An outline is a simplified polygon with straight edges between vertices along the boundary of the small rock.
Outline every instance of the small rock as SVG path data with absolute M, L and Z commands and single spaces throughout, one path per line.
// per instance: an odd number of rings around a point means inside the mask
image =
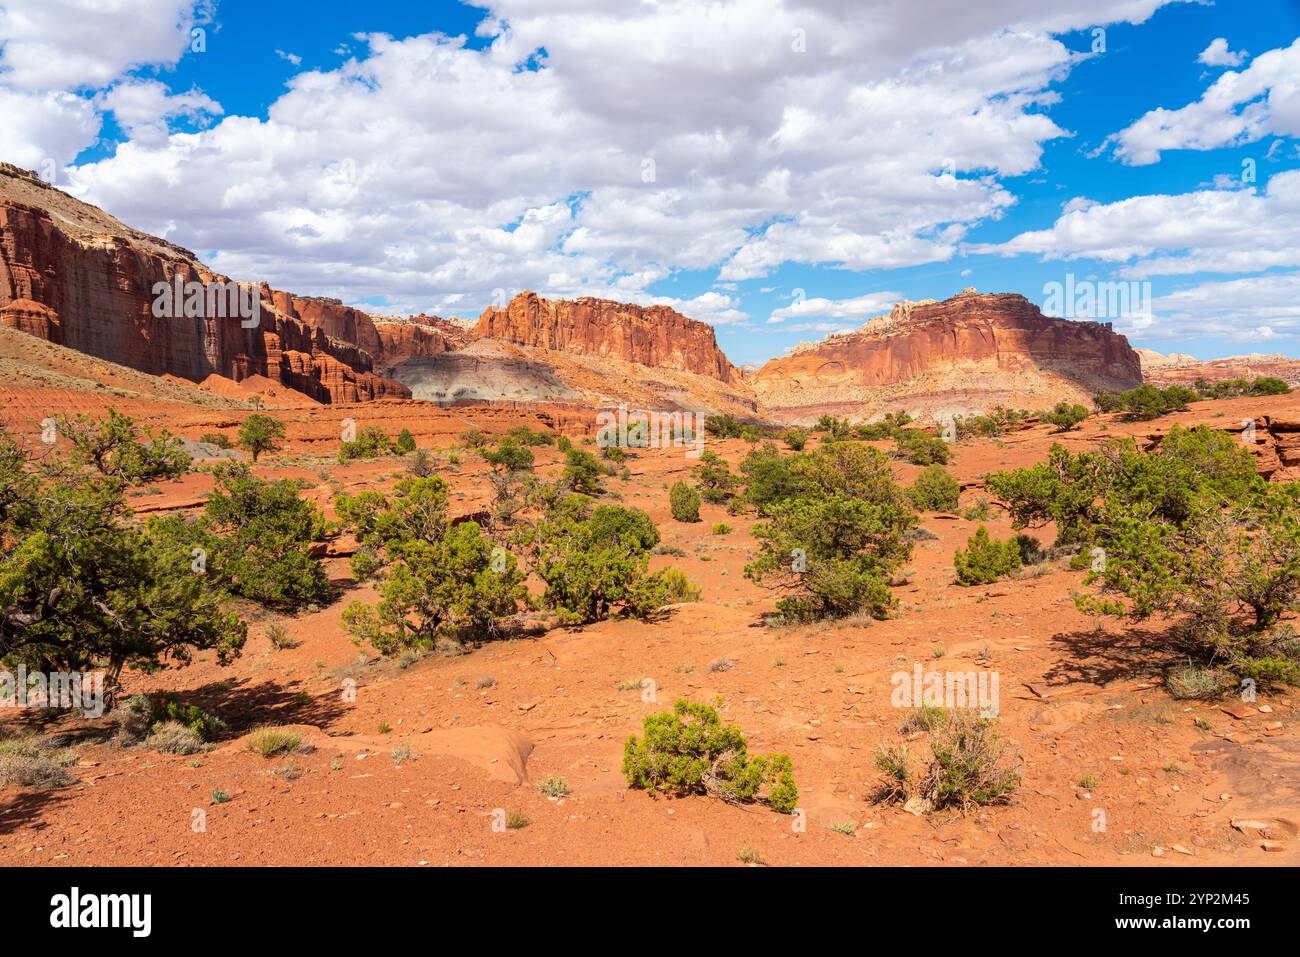
M 932 805 L 930 801 L 917 795 L 907 800 L 903 806 L 903 810 L 916 816 L 922 816 L 932 810 Z
M 1261 831 L 1269 829 L 1272 825 L 1272 821 L 1257 819 L 1243 819 L 1233 818 L 1230 822 L 1231 826 L 1244 833 L 1247 830 L 1259 830 Z

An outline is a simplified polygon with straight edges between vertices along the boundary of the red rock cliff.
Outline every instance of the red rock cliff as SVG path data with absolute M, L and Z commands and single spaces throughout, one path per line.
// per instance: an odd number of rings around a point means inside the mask
M 239 380 L 258 373 L 324 402 L 350 402 L 410 394 L 402 385 L 374 374 L 369 346 L 378 348 L 379 338 L 370 317 L 332 300 L 302 299 L 261 286 L 261 318 L 256 328 L 243 328 L 238 318 L 157 318 L 152 313 L 154 282 L 221 280 L 185 249 L 126 227 L 111 216 L 47 185 L 26 171 L 0 163 L 0 321 L 83 352 L 152 374 L 171 374 L 198 382 L 213 374 Z
M 942 302 L 899 303 L 889 316 L 874 319 L 855 332 L 834 335 L 766 363 L 751 380 L 762 401 L 773 409 L 845 408 L 870 400 L 873 391 L 906 394 L 895 387 L 904 386 L 937 397 L 1004 388 L 1036 400 L 1135 387 L 1142 382 L 1140 359 L 1124 337 L 1113 332 L 1108 324 L 1048 318 L 1033 304 L 1018 294 L 979 294 L 970 290 Z
M 654 367 L 668 368 L 701 374 L 728 383 L 741 377 L 718 347 L 712 326 L 688 318 L 665 306 L 644 307 L 600 299 L 546 300 L 529 291 L 514 297 L 504 310 L 490 307 L 482 313 L 473 332 L 474 338 L 492 337 L 524 345 L 589 356 L 610 357 Z
M 457 324 L 435 316 L 418 315 L 405 319 L 375 319 L 374 324 L 378 337 L 378 347 L 372 351 L 380 368 L 389 369 L 407 359 L 432 356 L 463 347 L 469 340 L 468 330 Z

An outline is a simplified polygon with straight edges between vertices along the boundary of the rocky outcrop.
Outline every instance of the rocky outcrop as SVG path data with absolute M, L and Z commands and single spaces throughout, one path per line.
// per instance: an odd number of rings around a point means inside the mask
M 1300 415 L 1262 416 L 1255 420 L 1254 447 L 1257 457 L 1257 466 L 1261 475 L 1272 481 L 1287 482 L 1300 480 Z
M 1140 348 L 1135 350 L 1141 358 L 1144 381 L 1163 386 L 1176 384 L 1190 386 L 1200 379 L 1213 383 L 1227 379 L 1252 379 L 1265 376 L 1281 378 L 1292 386 L 1300 385 L 1300 361 L 1280 354 L 1251 354 L 1211 360 L 1198 360 L 1187 354 L 1163 354 Z
M 908 397 L 925 396 L 923 415 L 947 404 L 957 409 L 981 405 L 989 395 L 1000 401 L 1035 404 L 1133 387 L 1141 383 L 1141 364 L 1125 338 L 1103 323 L 1071 321 L 1047 317 L 1024 297 L 1014 294 L 981 294 L 969 290 L 942 302 L 928 301 L 899 303 L 890 314 L 871 320 L 856 332 L 834 335 L 766 363 L 751 379 L 760 400 L 778 417 L 796 421 L 826 413 L 868 416 L 886 406 L 908 406 Z
M 377 365 L 391 375 L 391 370 L 407 360 L 432 357 L 463 347 L 469 341 L 468 330 L 458 324 L 433 316 L 418 315 L 405 319 L 374 319 L 378 342 L 374 353 Z
M 237 380 L 261 374 L 324 402 L 358 402 L 386 396 L 408 397 L 405 387 L 375 374 L 368 345 L 378 349 L 379 339 L 371 318 L 334 300 L 304 299 L 261 286 L 261 311 L 256 326 L 245 328 L 238 317 L 153 315 L 154 283 L 228 281 L 205 267 L 187 250 L 124 226 L 111 216 L 47 185 L 28 172 L 0 164 L 0 302 L 5 324 L 97 357 L 155 375 L 171 374 L 197 383 L 214 374 Z
M 718 347 L 712 326 L 688 318 L 666 306 L 644 307 L 600 299 L 546 300 L 529 291 L 514 297 L 504 309 L 490 307 L 482 313 L 472 335 L 477 338 L 491 337 L 523 345 L 580 355 L 613 358 L 648 366 L 697 373 L 729 384 L 741 376 Z
M 56 344 L 62 344 L 62 328 L 57 314 L 47 306 L 21 297 L 10 302 L 0 310 L 0 325 L 18 330 Z
M 408 387 L 415 398 L 446 405 L 489 403 L 495 404 L 533 402 L 576 401 L 581 399 L 580 394 L 568 386 L 549 364 L 492 348 L 489 342 L 463 350 L 449 351 L 439 355 L 419 356 L 404 360 L 393 367 L 395 376 Z

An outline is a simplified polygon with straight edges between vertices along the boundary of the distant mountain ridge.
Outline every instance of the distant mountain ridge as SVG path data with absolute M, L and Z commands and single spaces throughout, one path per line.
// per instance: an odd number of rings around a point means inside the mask
M 986 408 L 998 402 L 1033 408 L 1106 390 L 1128 389 L 1142 381 L 1143 359 L 1109 324 L 1048 318 L 1022 295 L 963 292 L 946 300 L 905 301 L 856 330 L 800 346 L 756 369 L 738 369 L 719 348 L 713 328 L 665 306 L 643 306 L 595 298 L 547 299 L 527 290 L 469 322 L 424 315 L 387 319 L 328 298 L 301 296 L 259 285 L 262 315 L 256 328 L 242 328 L 237 318 L 158 318 L 150 310 L 154 282 L 226 281 L 182 247 L 138 231 L 15 167 L 0 164 L 0 323 L 138 371 L 201 383 L 271 381 L 324 404 L 416 397 L 441 403 L 559 401 L 599 406 L 631 401 L 804 423 L 826 412 L 862 419 L 900 406 L 918 415 Z M 1149 357 L 1150 372 L 1172 373 Z

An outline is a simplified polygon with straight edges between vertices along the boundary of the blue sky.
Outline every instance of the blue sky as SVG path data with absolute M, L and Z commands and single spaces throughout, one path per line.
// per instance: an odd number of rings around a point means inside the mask
M 716 326 L 722 346 L 736 363 L 760 363 L 800 341 L 856 327 L 898 298 L 946 298 L 965 287 L 1021 293 L 1042 305 L 1049 282 L 1150 282 L 1152 316 L 1099 314 L 1143 347 L 1209 357 L 1255 351 L 1300 355 L 1300 162 L 1299 3 L 1276 0 L 1208 4 L 1129 0 L 1071 4 L 1009 0 L 993 13 L 943 0 L 884 5 L 868 16 L 840 0 L 734 0 L 711 7 L 673 3 L 597 4 L 586 0 L 298 5 L 128 0 L 113 14 L 76 0 L 17 0 L 0 17 L 1 159 L 46 171 L 54 181 L 132 224 L 187 246 L 225 273 L 306 294 L 332 295 L 379 312 L 472 316 L 524 287 L 557 297 L 587 294 L 670 305 Z

